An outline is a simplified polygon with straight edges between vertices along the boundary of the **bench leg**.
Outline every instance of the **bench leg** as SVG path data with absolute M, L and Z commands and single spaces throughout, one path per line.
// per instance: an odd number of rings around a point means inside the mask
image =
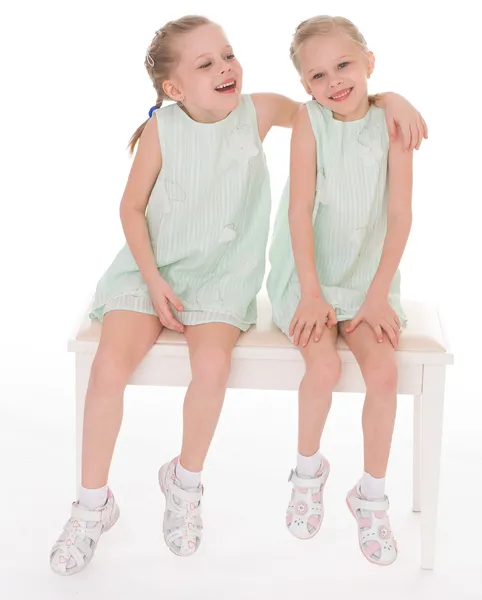
M 413 415 L 413 505 L 412 503 L 413 512 L 421 512 L 421 439 L 422 424 L 421 420 L 422 416 L 421 409 L 421 396 L 419 395 L 414 396 Z
M 422 401 L 422 469 L 421 492 L 421 563 L 422 569 L 434 569 L 439 483 L 444 403 L 445 381 L 445 366 L 424 366 Z
M 88 386 L 92 361 L 91 356 L 84 354 L 77 354 L 75 358 L 76 406 L 76 497 L 77 497 L 80 490 L 82 466 L 82 446 L 83 426 L 85 399 Z

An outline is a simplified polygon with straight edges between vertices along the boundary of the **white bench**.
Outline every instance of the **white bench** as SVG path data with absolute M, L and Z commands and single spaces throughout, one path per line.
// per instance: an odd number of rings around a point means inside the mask
M 397 354 L 399 369 L 399 393 L 414 396 L 413 441 L 413 511 L 421 513 L 421 565 L 423 569 L 433 569 L 435 553 L 436 529 L 446 366 L 453 363 L 453 356 L 449 351 L 437 310 L 415 302 L 406 301 L 404 305 L 409 324 L 401 337 L 400 348 Z M 270 306 L 265 296 L 261 295 L 258 301 L 259 316 L 257 325 L 241 336 L 233 353 L 232 370 L 228 386 L 232 388 L 278 390 L 297 390 L 304 371 L 304 364 L 300 353 L 272 323 Z M 190 366 L 187 345 L 183 335 L 165 329 L 131 378 L 130 385 L 187 386 L 190 380 Z M 100 322 L 88 320 L 87 312 L 69 341 L 68 350 L 75 353 L 76 392 L 77 480 L 80 484 L 83 415 L 85 398 L 91 366 L 98 346 L 101 328 Z M 339 338 L 338 349 L 342 364 L 342 373 L 335 393 L 365 393 L 365 385 L 355 358 L 343 341 Z

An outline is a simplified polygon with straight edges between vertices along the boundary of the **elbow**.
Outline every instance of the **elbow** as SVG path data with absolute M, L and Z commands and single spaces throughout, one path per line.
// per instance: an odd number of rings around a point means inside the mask
M 119 210 L 119 214 L 122 226 L 123 226 L 124 230 L 127 224 L 132 222 L 132 218 L 137 218 L 138 215 L 145 217 L 145 212 L 140 209 L 136 207 L 126 205 L 121 202 Z

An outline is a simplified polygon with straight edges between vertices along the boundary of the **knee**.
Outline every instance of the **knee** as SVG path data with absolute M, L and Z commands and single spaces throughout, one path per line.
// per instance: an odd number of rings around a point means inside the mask
M 339 379 L 341 372 L 341 361 L 337 353 L 334 352 L 329 354 L 317 356 L 314 360 L 307 362 L 306 367 L 306 373 L 305 378 L 311 389 L 318 394 L 331 393 L 335 387 Z
M 391 358 L 378 359 L 374 360 L 369 360 L 364 367 L 363 373 L 367 389 L 367 391 L 380 394 L 396 392 L 398 380 L 398 370 L 395 360 Z
M 193 381 L 210 389 L 226 388 L 231 368 L 231 352 L 216 348 L 198 349 L 195 354 L 191 356 L 191 363 L 192 377 Z
M 128 365 L 126 361 L 107 355 L 98 353 L 95 358 L 91 370 L 89 384 L 89 389 L 105 394 L 118 392 L 122 392 L 125 388 L 130 378 L 132 369 Z

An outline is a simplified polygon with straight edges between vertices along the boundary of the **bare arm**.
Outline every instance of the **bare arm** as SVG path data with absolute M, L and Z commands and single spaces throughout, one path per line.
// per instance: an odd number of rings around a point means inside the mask
M 141 136 L 122 199 L 120 206 L 120 216 L 127 243 L 138 266 L 143 278 L 148 285 L 160 277 L 154 255 L 152 250 L 148 231 L 145 213 L 150 194 L 162 166 L 162 160 L 158 134 L 156 117 L 152 117 L 148 122 Z
M 257 113 L 259 133 L 261 140 L 264 140 L 271 127 L 276 126 L 288 128 L 292 127 L 301 104 L 283 95 L 272 93 L 259 93 L 251 95 Z
M 388 177 L 389 189 L 389 196 L 387 222 L 387 231 L 380 263 L 369 290 L 369 294 L 388 296 L 391 283 L 399 266 L 410 232 L 412 220 L 412 207 L 413 154 L 405 152 L 401 140 L 397 139 L 390 144 Z
M 393 92 L 386 92 L 369 97 L 372 103 L 385 111 L 388 130 L 391 138 L 393 140 L 400 136 L 403 140 L 404 148 L 408 151 L 415 149 L 419 149 L 424 138 L 428 139 L 428 128 L 422 116 L 416 108 L 407 100 L 402 96 Z
M 140 138 L 136 155 L 134 159 L 120 206 L 120 216 L 127 243 L 146 284 L 156 312 L 163 326 L 176 331 L 183 332 L 185 327 L 173 317 L 170 306 L 174 306 L 179 311 L 183 311 L 183 305 L 170 286 L 159 274 L 156 258 L 153 253 L 146 220 L 146 209 L 152 189 L 161 170 L 162 160 L 157 127 L 157 120 L 154 116 L 148 122 Z
M 306 106 L 302 106 L 298 111 L 293 129 L 291 144 L 289 222 L 293 252 L 301 290 L 301 298 L 290 325 L 289 332 L 293 339 L 295 345 L 307 346 L 311 338 L 317 343 L 321 339 L 325 326 L 331 327 L 337 323 L 335 311 L 323 298 L 316 268 L 314 245 L 314 234 L 312 222 L 316 188 L 317 161 L 315 140 Z
M 298 112 L 293 129 L 291 143 L 290 174 L 290 191 L 289 220 L 293 251 L 302 294 L 321 296 L 320 286 L 316 269 L 314 247 L 314 235 L 312 221 L 316 184 L 316 143 L 306 107 L 302 106 Z
M 401 135 L 406 150 L 418 149 L 424 138 L 428 138 L 428 128 L 422 116 L 411 103 L 402 96 L 393 92 L 383 92 L 369 97 L 371 102 L 385 111 L 387 124 L 390 136 L 394 139 Z M 298 110 L 302 104 L 285 96 L 272 93 L 251 94 L 257 111 L 259 134 L 262 141 L 272 127 L 276 126 L 289 128 L 293 127 Z

